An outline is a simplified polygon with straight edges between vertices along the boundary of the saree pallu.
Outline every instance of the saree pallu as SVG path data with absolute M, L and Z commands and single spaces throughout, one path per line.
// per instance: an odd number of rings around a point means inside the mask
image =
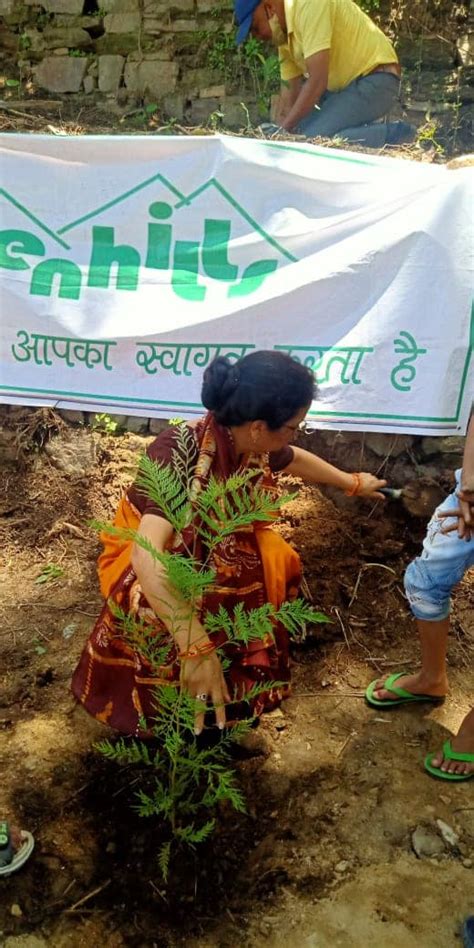
M 105 533 L 101 537 L 104 547 L 98 563 L 100 584 L 105 603 L 85 647 L 72 679 L 73 694 L 91 715 L 125 735 L 139 734 L 142 720 L 152 724 L 160 684 L 179 683 L 180 664 L 171 637 L 165 626 L 153 613 L 143 593 L 131 563 L 133 542 Z M 299 555 L 270 527 L 254 524 L 237 530 L 218 545 L 207 564 L 216 574 L 214 583 L 204 595 L 197 611 L 202 622 L 207 612 L 215 614 L 221 604 L 231 615 L 239 603 L 248 611 L 270 601 L 277 609 L 285 600 L 297 597 L 301 575 Z M 288 693 L 289 671 L 289 640 L 287 631 L 278 623 L 274 623 L 272 636 L 245 644 L 228 643 L 224 632 L 211 633 L 209 637 L 231 663 L 225 675 L 236 708 L 255 684 L 268 682 L 269 687 L 251 702 L 251 713 L 257 714 L 276 706 Z M 199 450 L 191 491 L 196 497 L 206 484 L 210 475 L 226 478 L 237 469 L 229 433 L 216 424 L 212 417 L 207 416 L 194 431 Z M 170 646 L 165 664 L 158 669 L 151 666 L 144 656 L 124 635 L 122 626 L 116 615 L 117 605 L 122 612 L 151 627 L 159 642 Z M 142 515 L 126 496 L 120 503 L 114 521 L 116 527 L 137 530 Z M 261 469 L 261 485 L 267 489 L 271 484 L 271 476 L 263 455 L 245 459 L 245 466 Z M 189 548 L 193 525 L 184 539 Z M 173 549 L 181 553 L 184 546 L 177 543 Z

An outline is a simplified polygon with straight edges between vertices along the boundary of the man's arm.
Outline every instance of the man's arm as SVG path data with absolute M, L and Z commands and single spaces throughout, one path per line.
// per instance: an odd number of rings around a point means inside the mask
M 295 104 L 301 89 L 303 80 L 302 75 L 288 80 L 282 84 L 279 97 L 278 110 L 276 117 L 276 122 L 281 126 Z
M 316 53 L 305 60 L 308 76 L 307 80 L 300 87 L 293 105 L 288 114 L 280 126 L 290 132 L 317 104 L 327 88 L 330 50 L 326 49 Z

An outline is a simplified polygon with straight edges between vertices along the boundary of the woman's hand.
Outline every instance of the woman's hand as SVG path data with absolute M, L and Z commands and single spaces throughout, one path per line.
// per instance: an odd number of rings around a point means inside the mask
M 204 726 L 204 718 L 207 702 L 211 702 L 215 709 L 216 723 L 221 730 L 226 724 L 225 703 L 232 701 L 225 680 L 221 663 L 215 651 L 207 655 L 182 659 L 183 666 L 182 675 L 183 684 L 191 696 L 199 700 L 203 710 L 197 710 L 195 721 L 195 735 L 201 734 Z
M 358 474 L 359 480 L 359 485 L 356 494 L 358 496 L 363 496 L 377 499 L 386 500 L 383 494 L 378 493 L 378 489 L 386 486 L 387 482 L 386 480 L 380 479 L 369 473 L 365 472 L 361 472 Z

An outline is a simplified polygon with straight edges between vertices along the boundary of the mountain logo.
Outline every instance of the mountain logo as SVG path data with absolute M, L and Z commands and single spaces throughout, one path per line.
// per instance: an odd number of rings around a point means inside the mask
M 173 295 L 190 302 L 204 302 L 211 286 L 219 286 L 228 299 L 247 296 L 255 292 L 279 266 L 297 259 L 256 222 L 216 178 L 212 178 L 186 196 L 161 174 L 157 174 L 54 232 L 9 193 L 0 188 L 0 195 L 16 213 L 14 226 L 0 231 L 0 268 L 11 270 L 32 270 L 28 288 L 31 295 L 79 301 L 85 289 L 135 292 L 144 282 L 170 291 Z M 18 227 L 18 212 L 28 219 L 24 229 Z M 50 256 L 52 240 L 61 250 Z M 212 217 L 208 211 L 212 192 Z M 49 237 L 47 250 L 45 244 L 45 234 Z

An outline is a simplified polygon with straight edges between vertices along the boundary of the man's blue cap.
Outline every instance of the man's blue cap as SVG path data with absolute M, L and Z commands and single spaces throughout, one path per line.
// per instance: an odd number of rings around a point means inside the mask
M 239 45 L 246 40 L 251 28 L 253 14 L 256 8 L 259 4 L 261 0 L 234 0 L 235 17 L 239 28 L 236 37 L 236 43 Z

